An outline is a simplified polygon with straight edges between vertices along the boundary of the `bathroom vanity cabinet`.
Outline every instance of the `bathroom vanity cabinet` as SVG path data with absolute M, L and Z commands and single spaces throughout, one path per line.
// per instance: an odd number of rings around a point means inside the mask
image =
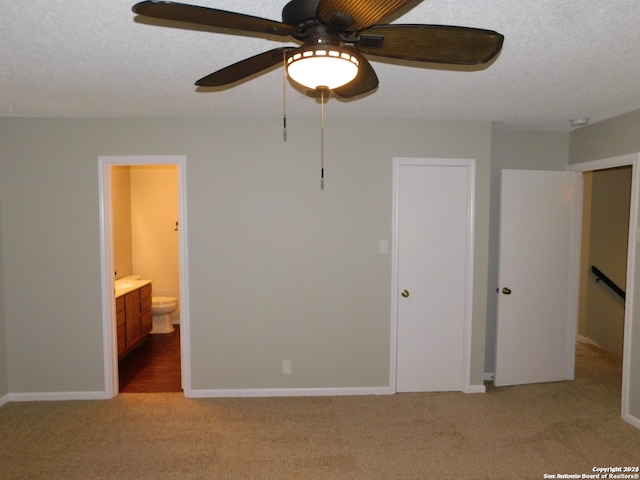
M 152 329 L 153 324 L 152 317 L 152 296 L 151 283 L 139 289 L 140 299 L 141 325 L 141 335 L 146 336 Z
M 150 283 L 116 298 L 116 318 L 117 332 L 118 354 L 119 359 L 123 357 L 138 345 L 152 329 L 152 313 L 151 309 L 152 299 L 152 295 L 151 284 Z
M 125 296 L 121 296 L 116 299 L 116 316 L 117 334 L 117 338 L 118 358 L 122 358 L 126 352 L 126 328 L 125 305 Z

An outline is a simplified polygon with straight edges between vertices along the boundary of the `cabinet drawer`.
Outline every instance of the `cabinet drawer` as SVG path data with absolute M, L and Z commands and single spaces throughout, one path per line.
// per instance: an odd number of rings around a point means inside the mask
M 119 296 L 121 297 L 116 298 L 116 312 L 123 312 L 125 308 L 125 301 L 124 296 Z
M 140 310 L 143 314 L 151 311 L 152 301 L 152 297 L 147 297 L 149 298 L 142 298 L 140 301 Z
M 152 295 L 152 288 L 151 284 L 149 284 L 142 287 L 141 287 L 139 291 L 140 293 L 140 298 L 143 299 L 149 298 L 150 299 Z

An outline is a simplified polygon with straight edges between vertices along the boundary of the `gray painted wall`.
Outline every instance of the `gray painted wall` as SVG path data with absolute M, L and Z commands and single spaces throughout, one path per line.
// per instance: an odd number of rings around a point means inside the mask
M 319 192 L 319 135 L 317 122 L 310 120 L 290 122 L 288 143 L 282 143 L 281 126 L 276 120 L 20 119 L 0 119 L 0 136 L 3 154 L 0 160 L 0 264 L 4 273 L 0 278 L 0 360 L 6 360 L 7 375 L 0 367 L 0 395 L 7 392 L 66 392 L 103 390 L 102 358 L 97 161 L 99 155 L 187 154 L 191 304 L 194 388 L 324 387 L 386 385 L 388 374 L 390 299 L 390 256 L 377 254 L 378 239 L 391 237 L 391 157 L 398 156 L 478 158 L 472 383 L 480 383 L 484 370 L 492 371 L 494 360 L 498 238 L 499 172 L 502 168 L 563 169 L 568 155 L 572 163 L 640 151 L 640 110 L 568 133 L 494 130 L 482 123 L 328 120 L 326 126 L 326 191 Z M 285 357 L 294 361 L 294 376 L 280 376 L 280 361 Z
M 575 130 L 571 134 L 570 140 L 569 163 L 577 163 L 613 157 L 626 154 L 640 152 L 640 110 L 622 115 Z
M 7 345 L 9 391 L 16 393 L 100 391 L 104 390 L 101 315 L 98 155 L 187 155 L 187 168 L 192 385 L 194 389 L 359 387 L 388 386 L 389 377 L 391 256 L 378 254 L 378 240 L 391 238 L 392 157 L 477 158 L 475 257 L 471 384 L 483 383 L 488 259 L 491 128 L 489 123 L 439 122 L 384 120 L 325 120 L 326 190 L 319 191 L 320 146 L 319 124 L 315 119 L 290 121 L 288 139 L 284 144 L 279 120 L 139 119 L 4 119 L 0 120 L 2 143 L 0 190 Z M 281 360 L 293 361 L 293 375 L 281 376 Z

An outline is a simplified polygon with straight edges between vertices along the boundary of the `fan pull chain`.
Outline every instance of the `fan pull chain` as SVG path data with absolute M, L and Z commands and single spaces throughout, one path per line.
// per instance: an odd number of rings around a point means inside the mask
M 287 140 L 287 112 L 286 91 L 287 76 L 286 61 L 286 54 L 283 50 L 283 141 L 286 142 Z
M 324 96 L 325 90 L 321 88 L 321 175 L 320 186 L 321 190 L 324 190 Z

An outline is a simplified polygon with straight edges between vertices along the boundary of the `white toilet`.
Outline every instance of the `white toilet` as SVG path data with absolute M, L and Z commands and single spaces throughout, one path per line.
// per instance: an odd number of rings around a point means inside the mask
M 153 325 L 150 334 L 157 334 L 170 333 L 174 331 L 174 329 L 171 318 L 171 314 L 178 308 L 178 302 L 176 297 L 154 296 L 152 298 L 152 304 L 151 308 L 153 317 L 152 319 Z

